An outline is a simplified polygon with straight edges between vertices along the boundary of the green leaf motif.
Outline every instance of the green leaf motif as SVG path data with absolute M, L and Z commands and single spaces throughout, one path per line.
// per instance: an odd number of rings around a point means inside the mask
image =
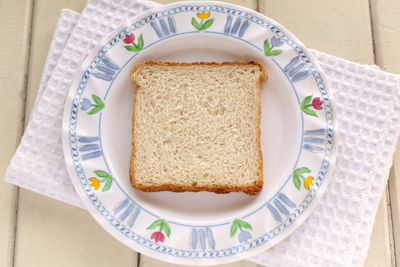
M 274 50 L 273 51 L 273 46 L 270 46 L 268 38 L 267 37 L 264 43 L 264 52 L 265 56 L 275 56 L 280 54 L 284 51 L 282 50 L 278 50 L 280 49 Z
M 210 27 L 213 23 L 214 19 L 213 18 L 206 21 L 205 22 L 202 26 L 200 30 L 204 30 Z
M 265 51 L 265 55 L 268 56 L 275 56 L 280 54 L 284 51 L 282 50 L 268 50 L 270 51 Z
M 249 230 L 252 230 L 252 226 L 248 223 L 245 221 L 238 219 L 234 219 L 231 226 L 230 232 L 230 236 L 233 237 L 236 233 L 239 227 L 240 231 L 242 231 L 242 227 Z
M 138 44 L 137 44 L 133 42 L 132 41 L 132 46 L 122 46 L 126 49 L 131 52 L 138 52 L 142 51 L 142 50 L 144 46 L 143 36 L 141 33 L 138 39 Z
M 111 187 L 113 180 L 112 178 L 109 178 L 105 184 L 105 185 L 102 190 L 102 192 L 108 191 Z
M 141 33 L 138 39 L 138 43 L 137 48 L 141 50 L 140 51 L 143 49 L 144 45 L 143 37 Z
M 264 52 L 266 56 L 269 56 L 269 54 L 266 54 L 271 50 L 268 39 L 267 37 L 264 43 Z
M 145 229 L 150 230 L 157 228 L 155 227 L 160 227 L 159 230 L 161 233 L 164 230 L 169 239 L 171 231 L 171 230 L 169 225 L 167 221 L 163 219 L 159 219 L 155 221 Z
M 311 170 L 309 168 L 305 167 L 301 167 L 294 170 L 292 174 L 293 178 L 293 182 L 295 186 L 298 190 L 300 190 L 301 184 L 300 178 L 302 178 L 304 181 L 304 177 L 300 174 L 309 173 L 311 173 Z
M 92 115 L 97 113 L 103 109 L 103 108 L 98 106 L 94 106 L 91 110 L 87 112 L 87 114 Z
M 309 104 L 312 98 L 312 95 L 311 95 L 304 98 L 300 105 L 300 108 L 305 114 L 313 116 L 318 117 L 316 113 L 308 108 L 312 106 L 312 104 Z
M 305 97 L 301 103 L 301 106 L 305 106 L 304 107 L 308 105 L 310 102 L 312 98 L 312 95 Z
M 293 182 L 295 186 L 298 190 L 300 190 L 301 184 L 301 182 L 298 176 L 294 171 L 293 174 Z
M 311 173 L 311 170 L 310 169 L 306 167 L 301 167 L 303 168 L 299 168 L 294 171 L 296 174 Z
M 105 105 L 104 103 L 97 95 L 93 94 L 92 93 L 92 98 L 95 103 L 96 104 L 92 104 L 93 108 L 89 111 L 88 110 L 87 114 L 92 115 L 97 113 L 103 109 L 104 109 Z
M 317 117 L 319 116 L 312 110 L 311 110 L 307 107 L 302 107 L 301 109 L 305 114 Z
M 143 49 L 141 49 L 137 46 L 136 45 L 134 46 L 122 46 L 125 48 L 129 51 L 132 52 L 139 52 Z
M 154 229 L 157 227 L 162 225 L 163 224 L 163 220 L 161 219 L 154 221 L 151 225 L 146 228 L 147 229 L 149 230 Z
M 230 231 L 230 236 L 233 237 L 235 235 L 238 228 L 238 226 L 237 219 L 235 219 L 232 224 Z
M 241 226 L 246 229 L 252 230 L 252 226 L 248 223 L 244 221 L 241 221 Z
M 103 105 L 104 104 L 103 101 L 97 96 L 98 95 L 92 94 L 92 98 L 94 102 L 98 105 Z
M 201 31 L 202 30 L 200 25 L 193 16 L 191 23 L 197 30 Z
M 164 221 L 164 225 L 163 223 L 165 232 L 167 235 L 169 239 L 171 230 L 169 225 L 167 221 L 163 220 Z
M 98 176 L 101 177 L 108 178 L 112 177 L 111 178 L 113 177 L 108 173 L 102 170 L 94 170 L 93 172 Z

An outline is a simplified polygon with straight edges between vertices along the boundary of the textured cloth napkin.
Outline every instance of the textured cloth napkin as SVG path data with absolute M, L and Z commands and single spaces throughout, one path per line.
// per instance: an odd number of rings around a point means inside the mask
M 362 266 L 366 257 L 375 216 L 387 180 L 400 127 L 400 103 L 399 76 L 384 72 L 377 67 L 361 65 L 319 52 L 311 50 L 327 76 L 330 87 L 336 99 L 337 117 L 339 126 L 337 162 L 328 188 L 308 219 L 287 238 L 272 248 L 248 260 L 272 267 L 277 266 Z M 64 103 L 75 73 L 84 59 L 101 39 L 125 20 L 160 4 L 141 0 L 90 0 L 81 15 L 69 10 L 63 10 L 54 34 L 34 108 L 23 137 L 6 173 L 5 180 L 14 184 L 53 198 L 84 208 L 73 187 L 65 166 L 61 141 L 61 128 Z

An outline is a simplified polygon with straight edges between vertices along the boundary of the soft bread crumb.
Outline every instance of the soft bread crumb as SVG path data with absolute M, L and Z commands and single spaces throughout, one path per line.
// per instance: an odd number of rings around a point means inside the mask
M 240 191 L 250 194 L 255 194 L 262 190 L 263 182 L 262 159 L 260 143 L 260 119 L 261 115 L 260 92 L 260 83 L 268 79 L 263 65 L 253 62 L 197 63 L 161 63 L 148 61 L 137 65 L 131 72 L 131 79 L 136 85 L 132 127 L 133 146 L 130 164 L 130 175 L 133 186 L 144 191 L 209 191 L 220 193 Z

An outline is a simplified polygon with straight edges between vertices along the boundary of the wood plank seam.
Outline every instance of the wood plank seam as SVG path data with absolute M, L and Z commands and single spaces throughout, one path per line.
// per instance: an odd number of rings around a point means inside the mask
M 369 12 L 370 20 L 370 24 L 372 45 L 373 58 L 374 64 L 377 64 L 376 47 L 375 41 L 374 26 L 373 16 L 372 9 L 372 5 L 371 0 L 368 0 Z
M 30 12 L 28 13 L 27 26 L 27 44 L 25 54 L 26 52 L 26 64 L 25 62 L 23 73 L 24 73 L 23 86 L 23 94 L 22 96 L 24 104 L 23 106 L 22 115 L 20 120 L 16 143 L 17 145 L 18 146 L 23 134 L 25 128 L 26 118 L 26 99 L 28 87 L 29 71 L 30 64 L 31 44 L 32 39 L 33 23 L 33 16 L 34 4 L 35 0 L 31 0 L 30 8 Z
M 24 131 L 26 123 L 26 99 L 28 87 L 29 71 L 30 64 L 31 46 L 32 38 L 34 10 L 34 6 L 35 0 L 31 0 L 27 7 L 31 10 L 26 14 L 28 15 L 26 28 L 27 28 L 26 36 L 26 40 L 27 44 L 25 50 L 26 57 L 26 61 L 24 65 L 23 76 L 23 90 L 22 96 L 24 104 L 22 106 L 21 119 L 20 119 L 16 136 L 16 147 L 18 147 Z M 15 212 L 13 217 L 12 250 L 11 261 L 10 266 L 15 266 L 16 253 L 16 246 L 18 230 L 18 210 L 20 199 L 19 201 L 20 188 L 16 185 L 15 200 Z
M 137 253 L 137 257 L 136 266 L 132 266 L 135 267 L 139 267 L 140 266 L 141 258 L 141 253 Z
M 387 201 L 388 219 L 389 229 L 390 229 L 389 233 L 390 241 L 389 239 L 390 244 L 390 248 L 391 256 L 390 254 L 391 262 L 392 266 L 397 266 L 397 262 L 395 254 L 396 248 L 395 240 L 394 236 L 393 219 L 392 208 L 391 203 L 391 199 L 389 187 L 389 182 L 386 189 L 387 195 Z
M 400 255 L 399 251 L 400 246 L 400 242 L 398 242 L 400 239 L 400 235 L 398 231 L 400 231 L 400 225 L 396 223 L 396 219 L 398 208 L 396 206 L 398 202 L 395 189 L 397 188 L 396 183 L 396 178 L 398 175 L 396 176 L 396 155 L 395 157 L 395 162 L 394 160 L 395 165 L 392 168 L 390 172 L 390 177 L 392 178 L 389 182 L 391 186 L 389 192 L 392 194 L 390 194 L 392 213 L 391 222 L 392 220 L 393 234 L 393 249 L 395 253 L 394 258 L 394 262 L 395 264 L 399 263 L 400 265 Z M 399 150 L 397 150 L 396 154 L 399 154 Z M 398 158 L 397 162 L 399 162 Z M 396 266 L 398 265 L 393 265 Z
M 14 267 L 15 257 L 16 238 L 17 224 L 18 209 L 19 199 L 19 189 L 16 185 L 14 193 L 16 195 L 12 198 L 13 202 L 13 203 L 10 204 L 14 207 L 14 213 L 12 219 L 12 230 L 11 228 L 12 234 L 11 241 L 12 243 L 10 244 L 12 249 L 11 248 L 10 262 L 8 262 L 8 264 L 10 267 Z

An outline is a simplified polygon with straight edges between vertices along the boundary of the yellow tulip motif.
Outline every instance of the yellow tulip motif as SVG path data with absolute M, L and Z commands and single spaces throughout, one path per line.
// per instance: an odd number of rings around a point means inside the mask
M 93 170 L 94 174 L 101 178 L 93 177 L 92 177 L 88 179 L 91 183 L 90 186 L 91 186 L 96 190 L 100 189 L 101 185 L 103 184 L 102 190 L 100 191 L 104 192 L 107 191 L 111 188 L 113 181 L 113 177 L 108 173 L 102 170 Z
M 314 177 L 310 176 L 308 176 L 304 181 L 304 187 L 308 190 L 310 190 L 310 186 L 314 185 L 313 184 Z
M 210 11 L 206 12 L 207 11 L 203 11 L 201 12 L 197 12 L 196 15 L 199 20 L 200 18 L 200 22 L 197 21 L 195 17 L 192 17 L 192 21 L 191 23 L 197 30 L 202 31 L 208 28 L 213 24 L 214 18 L 208 19 L 209 18 L 211 13 Z
M 196 14 L 199 19 L 206 19 L 210 16 L 210 12 L 206 12 L 204 11 L 200 13 L 199 12 Z
M 89 178 L 88 180 L 92 182 L 90 185 L 90 186 L 94 187 L 94 190 L 98 190 L 100 187 L 100 182 L 97 178 L 93 177 Z
M 293 182 L 295 187 L 299 190 L 301 189 L 301 187 L 302 181 L 305 189 L 310 190 L 310 188 L 313 184 L 314 179 L 316 179 L 312 176 L 308 176 L 307 178 L 304 178 L 305 174 L 311 174 L 312 172 L 309 168 L 305 167 L 302 167 L 295 169 L 292 174 Z

